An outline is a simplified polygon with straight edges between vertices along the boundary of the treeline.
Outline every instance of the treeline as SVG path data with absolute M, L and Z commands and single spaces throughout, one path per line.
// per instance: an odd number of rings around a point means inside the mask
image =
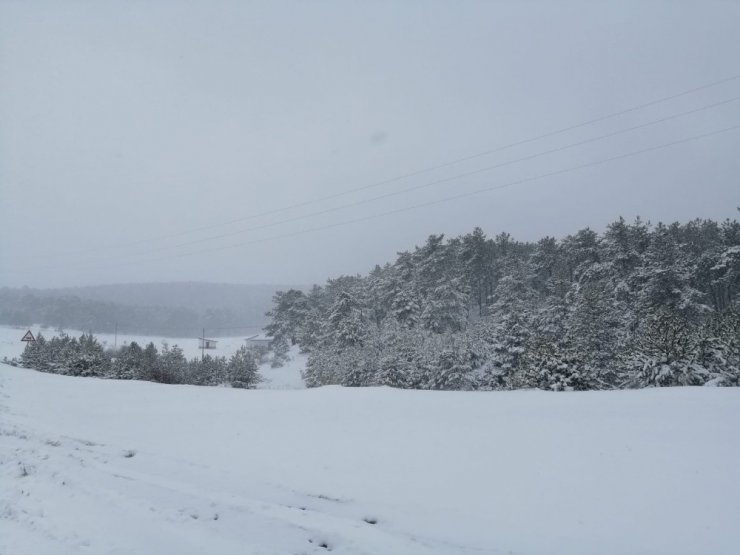
M 165 344 L 160 351 L 152 342 L 143 347 L 134 342 L 114 350 L 105 350 L 92 334 L 84 334 L 77 338 L 63 334 L 47 340 L 40 333 L 34 342 L 28 343 L 19 360 L 8 361 L 13 364 L 46 372 L 65 375 L 151 381 L 165 384 L 218 385 L 228 385 L 239 388 L 252 388 L 262 381 L 258 366 L 265 359 L 266 350 L 243 346 L 229 358 L 208 356 L 187 360 L 179 347 Z
M 536 388 L 556 390 L 606 389 L 680 385 L 739 385 L 740 375 L 740 224 L 736 221 L 696 220 L 686 224 L 652 225 L 638 219 L 631 224 L 622 219 L 610 224 L 602 235 L 586 228 L 561 240 L 546 237 L 535 243 L 518 242 L 505 232 L 491 239 L 477 227 L 472 233 L 445 241 L 443 235 L 432 235 L 423 246 L 399 254 L 395 262 L 377 267 L 366 276 L 343 276 L 307 292 L 288 290 L 275 295 L 267 329 L 280 344 L 297 343 L 309 356 L 304 377 L 308 386 L 339 384 L 350 386 L 382 385 L 423 389 L 503 389 Z
M 35 293 L 26 293 L 22 289 L 0 289 L 0 325 L 29 326 L 36 324 L 61 330 L 66 329 L 87 330 L 98 333 L 113 333 L 117 328 L 118 332 L 177 337 L 197 337 L 202 328 L 210 328 L 210 335 L 219 336 L 219 328 L 234 328 L 227 331 L 232 334 L 236 328 L 249 331 L 254 329 L 240 313 L 227 308 L 206 309 L 202 311 L 177 307 L 151 306 L 133 306 L 104 301 L 86 299 L 75 296 L 51 296 Z

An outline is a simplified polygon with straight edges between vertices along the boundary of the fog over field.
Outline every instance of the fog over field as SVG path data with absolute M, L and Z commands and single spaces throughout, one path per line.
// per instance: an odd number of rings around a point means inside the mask
M 19 326 L 37 324 L 60 329 L 69 328 L 97 332 L 124 332 L 161 335 L 172 337 L 196 337 L 202 334 L 202 328 L 208 328 L 211 335 L 221 336 L 239 333 L 258 333 L 269 320 L 266 314 L 271 307 L 273 296 L 277 291 L 291 287 L 276 285 L 248 285 L 182 282 L 170 283 L 141 283 L 46 289 L 25 288 L 0 288 L 0 324 Z

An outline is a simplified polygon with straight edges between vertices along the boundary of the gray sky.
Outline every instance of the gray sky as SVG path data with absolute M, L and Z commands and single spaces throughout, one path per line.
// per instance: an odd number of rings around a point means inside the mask
M 432 171 L 289 210 L 262 214 L 373 184 L 546 133 L 740 74 L 740 3 L 732 1 L 662 2 L 222 2 L 18 2 L 0 1 L 0 285 L 58 286 L 137 281 L 198 280 L 255 283 L 308 283 L 345 273 L 363 272 L 424 241 L 430 233 L 461 234 L 480 226 L 491 236 L 504 230 L 523 240 L 565 235 L 587 226 L 600 230 L 619 215 L 664 221 L 735 217 L 740 200 L 740 129 L 489 192 L 318 231 L 309 231 L 588 163 L 740 124 L 740 100 L 600 140 L 429 186 L 424 185 L 738 97 L 740 78 L 584 127 Z M 349 207 L 344 206 L 416 186 L 415 190 Z

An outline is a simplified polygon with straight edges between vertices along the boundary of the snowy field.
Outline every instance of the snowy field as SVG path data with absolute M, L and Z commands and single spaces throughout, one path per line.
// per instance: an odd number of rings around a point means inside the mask
M 387 389 L 239 390 L 67 377 L 0 365 L 0 554 L 317 554 L 324 553 L 393 555 L 436 554 L 737 554 L 740 549 L 740 389 L 694 388 L 610 392 L 556 393 L 529 391 L 483 393 L 406 391 Z
M 290 361 L 282 367 L 274 369 L 268 364 L 260 366 L 260 372 L 266 380 L 257 387 L 271 389 L 299 389 L 305 387 L 300 374 L 305 367 L 306 356 L 301 355 L 295 347 L 290 353 Z M 115 344 L 119 346 L 136 341 L 142 347 L 151 342 L 160 350 L 165 342 L 171 347 L 176 345 L 182 349 L 185 357 L 189 359 L 201 356 L 201 351 L 198 347 L 198 340 L 194 338 L 177 338 L 123 334 L 119 333 L 117 338 L 112 334 L 100 334 L 93 334 L 105 348 L 112 348 Z M 59 334 L 53 328 L 42 329 L 38 326 L 24 327 L 0 326 L 0 362 L 5 356 L 9 359 L 19 357 L 25 348 L 25 343 L 19 341 L 29 328 L 36 337 L 40 331 L 47 339 Z M 245 336 L 217 338 L 218 344 L 217 349 L 207 350 L 206 354 L 229 357 L 245 344 Z M 73 337 L 78 337 L 84 332 L 76 330 L 64 330 L 67 334 Z

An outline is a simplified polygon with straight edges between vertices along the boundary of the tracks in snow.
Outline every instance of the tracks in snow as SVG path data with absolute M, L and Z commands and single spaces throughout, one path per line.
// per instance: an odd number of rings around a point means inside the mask
M 105 443 L 67 436 L 51 437 L 22 426 L 4 406 L 0 391 L 0 555 L 46 552 L 65 553 L 198 553 L 313 554 L 317 553 L 378 554 L 480 553 L 460 546 L 440 546 L 400 531 L 354 500 L 316 492 L 299 492 L 254 480 L 244 484 L 233 476 L 185 461 L 139 451 L 136 446 Z

